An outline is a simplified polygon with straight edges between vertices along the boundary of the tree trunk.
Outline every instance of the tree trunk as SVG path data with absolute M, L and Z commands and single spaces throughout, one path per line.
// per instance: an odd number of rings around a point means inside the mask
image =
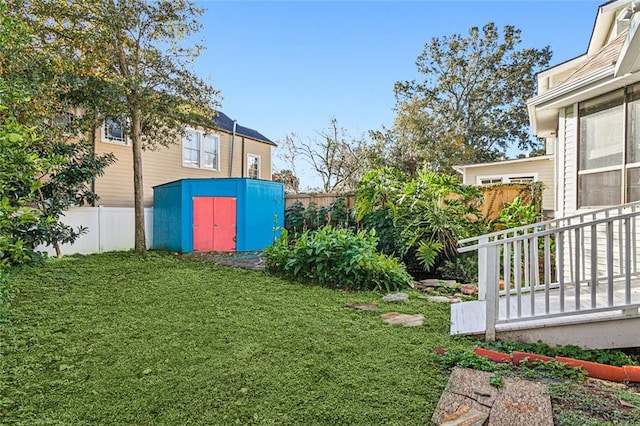
M 131 109 L 132 141 L 133 163 L 134 185 L 134 199 L 135 221 L 135 236 L 134 253 L 138 256 L 146 256 L 146 250 L 145 228 L 144 213 L 144 197 L 142 159 L 141 134 L 141 112 L 139 106 L 135 106 Z
M 62 254 L 60 245 L 58 241 L 54 241 L 54 246 L 56 254 L 56 256 L 58 259 L 62 258 Z

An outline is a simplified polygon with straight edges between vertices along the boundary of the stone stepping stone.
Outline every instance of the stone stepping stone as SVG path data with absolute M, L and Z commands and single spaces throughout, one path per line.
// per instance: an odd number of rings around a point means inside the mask
M 381 319 L 386 323 L 392 325 L 401 325 L 405 327 L 415 327 L 423 325 L 424 318 L 424 314 L 414 314 L 416 315 L 403 314 L 395 312 L 390 312 L 381 315 Z
M 416 281 L 415 287 L 420 291 L 427 291 L 430 289 L 434 289 L 442 287 L 451 288 L 456 288 L 458 283 L 454 280 L 429 279 L 424 279 L 426 280 Z
M 354 303 L 349 303 L 345 304 L 345 308 L 350 308 L 359 310 L 364 311 L 377 311 L 377 305 L 373 303 L 360 304 Z
M 459 297 L 451 296 L 428 296 L 427 298 L 429 301 L 441 303 L 457 303 L 462 301 Z
M 398 293 L 392 293 L 385 295 L 382 299 L 383 301 L 388 302 L 400 302 L 405 301 L 409 299 L 409 295 L 405 293 L 400 292 Z
M 461 285 L 460 290 L 464 295 L 474 295 L 478 293 L 478 286 L 471 284 L 465 284 Z
M 503 377 L 504 387 L 498 388 L 489 384 L 489 379 L 495 374 L 469 369 L 455 367 L 453 371 L 432 418 L 433 423 L 440 426 L 467 426 L 471 425 L 506 426 L 522 425 L 553 426 L 553 419 L 551 401 L 549 396 L 546 392 L 546 387 L 542 384 L 520 379 Z

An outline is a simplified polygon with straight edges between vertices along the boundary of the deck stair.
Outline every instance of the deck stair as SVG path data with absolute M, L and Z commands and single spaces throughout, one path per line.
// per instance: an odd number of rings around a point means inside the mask
M 490 340 L 515 340 L 529 342 L 541 340 L 550 344 L 570 344 L 593 348 L 640 347 L 640 254 L 637 245 L 640 223 L 640 201 L 605 209 L 592 211 L 458 241 L 460 253 L 478 251 L 479 300 L 454 304 L 451 308 L 451 334 L 478 335 Z

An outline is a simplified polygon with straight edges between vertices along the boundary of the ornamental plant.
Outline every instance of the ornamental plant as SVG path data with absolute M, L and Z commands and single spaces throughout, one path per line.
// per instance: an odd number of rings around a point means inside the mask
M 373 227 L 382 238 L 379 249 L 385 253 L 398 255 L 410 266 L 420 266 L 426 271 L 434 271 L 446 261 L 457 258 L 457 240 L 471 236 L 482 234 L 485 229 L 483 220 L 478 209 L 482 200 L 482 196 L 479 190 L 473 186 L 461 184 L 456 177 L 432 172 L 422 168 L 413 179 L 409 179 L 397 170 L 392 168 L 382 168 L 367 173 L 358 185 L 356 193 L 356 207 L 357 217 L 365 227 Z
M 356 233 L 349 229 L 326 226 L 316 231 L 306 231 L 298 235 L 295 241 L 290 243 L 288 233 L 284 231 L 275 243 L 265 250 L 267 269 L 289 278 L 314 282 L 327 287 L 354 290 L 366 290 L 395 291 L 406 287 L 412 279 L 401 262 L 395 258 L 376 252 L 377 238 L 374 231 L 361 231 Z

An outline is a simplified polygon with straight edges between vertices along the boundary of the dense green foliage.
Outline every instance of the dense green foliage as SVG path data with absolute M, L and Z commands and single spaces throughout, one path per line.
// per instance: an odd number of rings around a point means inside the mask
M 69 142 L 85 121 L 81 119 L 72 119 L 70 99 L 75 80 L 69 77 L 67 63 L 49 49 L 34 47 L 35 29 L 25 20 L 25 16 L 8 7 L 6 3 L 0 1 L 0 43 L 3 47 L 0 56 L 0 263 L 15 264 L 38 258 L 35 248 L 40 244 L 54 245 L 59 252 L 59 244 L 73 242 L 87 229 L 82 227 L 74 229 L 61 222 L 62 212 L 72 206 L 93 202 L 97 196 L 88 188 L 88 183 L 102 172 L 114 159 L 112 155 L 95 155 L 91 143 L 82 139 Z
M 415 265 L 418 261 L 426 271 L 433 271 L 445 261 L 455 259 L 458 239 L 481 234 L 485 229 L 478 210 L 482 198 L 480 193 L 475 187 L 461 184 L 455 177 L 431 172 L 422 168 L 413 179 L 407 179 L 405 175 L 393 168 L 382 168 L 367 173 L 358 185 L 356 195 L 356 215 L 365 226 L 375 230 L 380 237 L 379 248 L 385 253 L 401 256 L 408 265 Z
M 539 222 L 543 217 L 535 204 L 525 204 L 520 197 L 516 197 L 512 202 L 500 211 L 497 219 L 491 224 L 494 231 L 499 230 L 515 228 L 532 224 Z
M 457 254 L 457 243 L 459 239 L 480 235 L 484 233 L 535 223 L 541 219 L 540 204 L 542 188 L 538 183 L 522 184 L 522 196 L 515 199 L 499 213 L 499 218 L 490 222 L 482 217 L 480 210 L 483 200 L 482 191 L 477 187 L 461 184 L 456 177 L 421 169 L 413 179 L 396 169 L 388 167 L 367 172 L 357 186 L 354 211 L 348 212 L 342 197 L 328 207 L 317 208 L 313 203 L 306 209 L 298 202 L 285 211 L 285 227 L 294 238 L 302 231 L 319 229 L 326 226 L 375 231 L 378 252 L 402 259 L 414 277 L 433 276 L 468 283 L 477 281 L 477 253 Z
M 445 259 L 437 268 L 438 273 L 441 278 L 455 280 L 461 283 L 473 283 L 478 281 L 478 256 L 476 252 L 461 253 L 449 260 Z
M 328 287 L 354 290 L 373 289 L 385 291 L 393 291 L 406 287 L 411 279 L 404 266 L 395 258 L 376 252 L 377 238 L 374 231 L 363 231 L 355 232 L 349 229 L 326 226 L 316 231 L 307 231 L 298 235 L 295 240 L 290 242 L 287 232 L 283 232 L 277 242 L 265 250 L 266 257 L 265 264 L 269 270 L 294 279 L 315 282 Z
M 339 197 L 327 207 L 317 207 L 312 201 L 307 208 L 304 208 L 301 202 L 296 202 L 285 210 L 285 227 L 292 236 L 308 230 L 316 230 L 326 226 L 339 227 L 345 228 L 350 227 L 355 227 L 355 222 L 351 213 L 347 208 L 345 198 Z
M 49 159 L 43 159 L 30 152 L 29 146 L 37 137 L 32 130 L 18 123 L 11 116 L 0 120 L 0 274 L 4 265 L 10 265 L 22 263 L 33 259 L 36 255 L 33 250 L 33 245 L 26 234 L 41 223 L 43 219 L 40 212 L 27 203 L 35 198 L 41 185 L 40 178 L 50 167 Z M 0 113 L 7 109 L 0 102 Z
M 113 253 L 102 255 L 47 260 L 45 267 L 20 268 L 13 282 L 17 290 L 10 309 L 0 311 L 2 328 L 0 338 L 0 424 L 170 424 L 255 424 L 410 425 L 427 424 L 448 378 L 439 367 L 438 356 L 432 353 L 434 345 L 457 349 L 471 346 L 469 341 L 449 337 L 449 306 L 412 298 L 401 305 L 379 304 L 381 310 L 424 315 L 424 327 L 406 328 L 384 325 L 377 314 L 343 308 L 345 304 L 378 302 L 378 296 L 370 292 L 338 292 L 318 286 L 302 286 L 263 273 L 194 262 L 152 253 L 145 259 L 134 258 L 130 253 Z

